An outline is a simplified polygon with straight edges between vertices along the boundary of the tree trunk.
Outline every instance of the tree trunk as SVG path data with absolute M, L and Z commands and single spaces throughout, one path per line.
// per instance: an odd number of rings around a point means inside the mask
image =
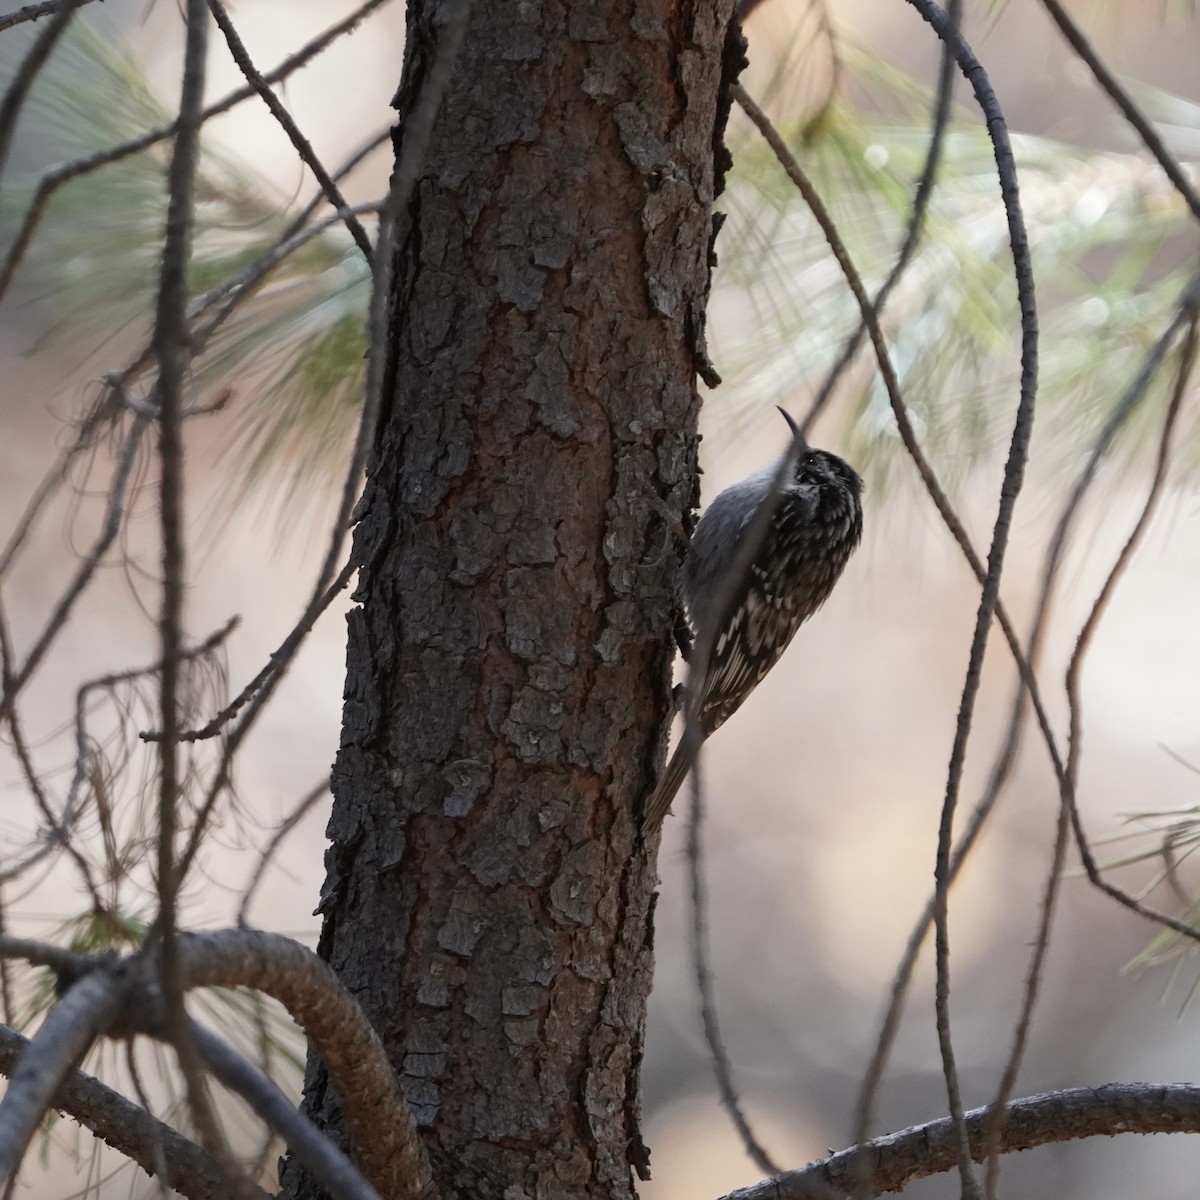
M 360 607 L 350 614 L 343 738 L 335 769 L 321 950 L 363 1004 L 387 1046 L 426 1140 L 443 1196 L 625 1197 L 649 1160 L 639 1130 L 638 1067 L 652 963 L 653 851 L 638 838 L 639 808 L 659 769 L 669 706 L 673 585 L 695 492 L 695 373 L 711 377 L 702 339 L 729 85 L 743 58 L 729 0 L 580 0 L 478 0 L 399 244 L 385 404 L 356 543 Z M 438 24 L 448 6 L 411 0 L 398 137 L 435 53 Z M 335 1129 L 338 1105 L 320 1068 L 309 1071 L 307 1105 Z M 317 1195 L 298 1168 L 288 1168 L 291 1195 Z

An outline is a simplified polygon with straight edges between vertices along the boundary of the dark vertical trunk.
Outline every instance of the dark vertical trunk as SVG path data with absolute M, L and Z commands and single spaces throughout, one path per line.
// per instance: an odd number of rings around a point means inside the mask
M 639 1135 L 638 1070 L 651 964 L 652 857 L 637 836 L 639 808 L 656 772 L 669 700 L 673 583 L 695 487 L 695 372 L 708 375 L 702 336 L 728 81 L 740 58 L 740 37 L 726 38 L 732 0 L 478 1 L 403 234 L 390 334 L 391 378 L 356 546 L 361 607 L 350 615 L 344 733 L 335 771 L 321 950 L 364 1004 L 397 1065 L 446 1196 L 627 1196 L 647 1156 Z M 447 5 L 411 0 L 400 120 L 419 94 Z M 309 1105 L 336 1126 L 336 1101 L 318 1070 L 308 1081 Z

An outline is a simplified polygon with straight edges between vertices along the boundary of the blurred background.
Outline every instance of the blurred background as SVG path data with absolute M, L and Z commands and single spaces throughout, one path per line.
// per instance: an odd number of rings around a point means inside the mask
M 851 1141 L 855 1100 L 899 957 L 931 890 L 938 818 L 979 591 L 905 459 L 870 361 L 861 355 L 811 438 L 843 453 L 867 476 L 867 538 L 831 601 L 705 753 L 711 953 L 721 1024 L 750 1120 L 777 1161 L 794 1167 Z M 1023 632 L 1037 597 L 1047 536 L 1099 427 L 1167 321 L 1200 242 L 1180 203 L 1032 0 L 967 6 L 967 34 L 986 66 L 1017 139 L 1043 309 L 1043 392 L 1033 456 L 1017 515 L 1002 595 Z M 324 549 L 356 394 L 364 273 L 336 228 L 215 347 L 206 393 L 233 389 L 222 412 L 189 423 L 190 631 L 199 640 L 239 613 L 221 665 L 196 675 L 196 710 L 208 712 L 255 673 L 302 608 Z M 1084 671 L 1081 813 L 1094 842 L 1140 831 L 1142 839 L 1099 845 L 1104 863 L 1154 848 L 1175 829 L 1180 863 L 1168 880 L 1157 856 L 1118 869 L 1120 883 L 1179 913 L 1200 882 L 1186 855 L 1200 790 L 1200 546 L 1196 390 L 1186 396 L 1167 490 L 1155 521 L 1103 622 Z M 874 286 L 890 266 L 925 149 L 939 44 L 901 0 L 766 0 L 747 20 L 751 66 L 743 81 L 793 140 Z M 1017 391 L 1015 304 L 990 153 L 962 83 L 923 251 L 884 321 L 921 436 L 978 547 L 987 548 Z M 98 380 L 132 354 L 143 332 L 154 239 L 115 229 L 153 229 L 155 174 L 116 173 L 49 213 L 0 316 L 0 538 L 6 540 Z M 781 453 L 786 432 L 772 404 L 801 415 L 855 317 L 813 223 L 745 122 L 734 114 L 735 168 L 710 320 L 712 357 L 727 381 L 704 404 L 704 499 Z M 1194 992 L 1200 959 L 1177 944 L 1152 944 L 1156 929 L 1104 898 L 1073 870 L 1066 880 L 1018 1095 L 1103 1082 L 1200 1078 Z M 952 1012 L 966 1105 L 990 1101 L 1008 1052 L 1052 845 L 1058 793 L 1044 747 L 1030 732 L 1007 790 L 951 901 Z M 665 834 L 644 1090 L 654 1175 L 646 1200 L 718 1195 L 761 1178 L 720 1107 L 697 1012 L 681 817 Z M 329 772 L 340 724 L 344 600 L 323 617 L 237 762 L 237 805 L 208 849 L 185 913 L 192 927 L 228 924 L 270 832 Z M 9 172 L 27 183 L 93 138 L 116 142 L 176 102 L 183 39 L 175 5 L 109 0 L 87 19 L 95 37 L 67 45 L 19 128 Z M 139 498 L 127 534 L 22 701 L 28 737 L 52 785 L 63 789 L 73 766 L 72 699 L 81 681 L 154 659 L 155 504 Z M 1065 731 L 1062 677 L 1078 631 L 1147 494 L 1170 368 L 1108 457 L 1071 541 L 1040 673 L 1055 729 Z M 211 124 L 199 254 L 231 262 L 309 198 L 313 184 L 263 106 L 247 102 Z M 1188 3 L 1092 3 L 1070 8 L 1184 160 L 1200 158 L 1200 22 Z M 402 59 L 403 7 L 388 4 L 280 88 L 325 163 L 338 164 L 387 128 Z M 1127 1137 L 1046 1148 L 1004 1160 L 1003 1191 L 1031 1198 L 1193 1197 L 1200 1159 L 1195 1139 Z M 2 579 L 15 644 L 28 646 L 101 524 L 104 451 L 80 465 Z M 880 1096 L 879 1134 L 944 1113 L 927 947 Z M 251 922 L 314 942 L 327 796 L 308 812 L 262 879 Z M 151 1184 L 92 1156 L 91 1138 L 59 1127 L 17 1194 L 148 1194 Z M 351 10 L 324 0 L 241 0 L 233 14 L 252 58 L 265 70 Z M 50 938 L 87 931 L 87 900 L 65 862 L 4 891 L 9 930 Z M 962 809 L 978 801 L 1008 719 L 1015 673 L 994 634 L 967 764 Z M 0 747 L 0 829 L 6 858 L 35 834 L 39 820 L 7 747 Z M 102 749 L 152 722 L 132 689 L 91 730 Z M 345 181 L 351 204 L 380 196 L 391 163 L 383 143 Z M 140 766 L 111 752 L 94 760 L 110 796 L 138 796 Z M 106 835 L 132 856 L 148 828 L 135 801 Z M 241 75 L 216 38 L 208 91 L 216 98 L 241 85 Z M 151 909 L 133 874 L 119 897 L 132 929 Z M 0 38 L 0 67 L 10 73 L 29 40 L 29 26 Z M 7 241 L 27 196 L 7 184 L 0 212 Z M 90 93 L 123 78 L 128 104 L 113 112 Z M 911 1197 L 957 1195 L 955 1179 L 912 1184 Z

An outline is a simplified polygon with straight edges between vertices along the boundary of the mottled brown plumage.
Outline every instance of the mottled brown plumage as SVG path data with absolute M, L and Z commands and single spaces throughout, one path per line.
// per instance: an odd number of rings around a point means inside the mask
M 713 644 L 700 710 L 701 731 L 706 739 L 731 716 L 783 653 L 798 629 L 826 601 L 862 535 L 861 478 L 842 459 L 824 450 L 803 448 L 770 522 L 769 532 L 734 595 Z M 721 492 L 701 517 L 684 563 L 681 592 L 693 630 L 698 633 L 721 615 L 709 611 L 722 589 L 721 581 L 764 498 L 768 497 L 777 467 L 771 466 Z M 648 833 L 662 822 L 687 772 L 687 755 L 677 748 L 644 811 L 643 830 Z

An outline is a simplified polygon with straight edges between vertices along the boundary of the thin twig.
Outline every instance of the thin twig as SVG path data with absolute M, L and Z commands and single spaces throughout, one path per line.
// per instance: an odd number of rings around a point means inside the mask
M 138 1101 L 147 1114 L 152 1114 L 152 1107 L 142 1080 L 135 1053 L 135 1039 L 130 1038 L 125 1041 L 125 1063 Z M 158 1131 L 152 1127 L 151 1148 L 154 1175 L 161 1200 L 169 1200 L 167 1183 L 168 1169 L 166 1154 L 162 1139 L 152 1135 Z
M 335 211 L 348 210 L 348 203 L 292 117 L 254 65 L 223 4 L 218 0 L 209 0 L 209 8 L 224 37 L 235 62 L 253 89 L 263 100 L 269 110 L 285 132 L 301 160 L 309 167 Z M 370 240 L 361 224 L 353 214 L 347 214 L 344 220 L 347 229 L 362 252 L 368 264 L 371 264 L 373 252 Z
M 792 181 L 796 184 L 822 230 L 854 296 L 872 342 L 880 372 L 902 441 L 943 521 L 981 584 L 986 587 L 988 574 L 973 547 L 967 533 L 918 443 L 881 328 L 872 308 L 860 276 L 823 202 L 785 143 L 758 106 L 738 86 L 734 96 L 765 137 Z M 1005 609 L 997 597 L 996 614 L 1038 718 L 1057 778 L 1064 777 L 1064 769 L 1034 676 L 1022 652 L 1019 639 Z M 872 1096 L 879 1077 L 872 1071 L 868 1076 L 859 1110 L 860 1117 L 859 1142 L 868 1135 Z M 885 1026 L 880 1045 L 884 1046 L 883 1038 L 895 1032 L 893 1027 Z M 882 1053 L 877 1053 L 873 1067 L 882 1066 Z
M 379 202 L 366 202 L 336 212 L 289 236 L 284 236 L 236 275 L 216 286 L 192 306 L 188 316 L 193 325 L 192 339 L 196 354 L 202 353 L 214 335 L 242 303 L 249 299 L 270 273 L 293 253 L 335 225 L 344 222 L 347 215 L 379 212 Z M 201 324 L 199 319 L 219 304 L 218 311 Z
M 952 1118 L 960 1131 L 960 1170 L 964 1195 L 974 1195 L 976 1185 L 968 1156 L 948 1016 L 949 955 L 946 902 L 949 887 L 953 821 L 989 627 L 999 604 L 999 582 L 1013 511 L 1023 475 L 1031 432 L 1036 385 L 1037 317 L 1027 239 L 1021 214 L 1015 166 L 1004 120 L 985 72 L 944 12 L 926 0 L 910 0 L 950 48 L 983 109 L 994 148 L 998 174 L 1008 222 L 1022 319 L 1022 367 L 1021 390 L 993 535 L 948 771 L 935 870 L 934 920 L 938 970 L 935 1001 L 939 1039 Z M 906 415 L 896 401 L 900 392 L 889 365 L 882 337 L 860 282 L 852 286 L 870 330 L 903 436 Z M 815 194 L 777 135 L 776 152 L 802 190 Z M 835 242 L 827 216 L 821 224 L 848 279 L 853 268 L 843 248 Z M 760 111 L 751 116 L 766 135 L 769 124 Z M 1005 628 L 1015 655 L 1021 656 L 1013 630 Z M 958 520 L 948 510 L 942 514 L 952 529 Z M 925 484 L 935 497 L 931 470 Z M 747 108 L 743 90 L 737 99 Z
M 1136 132 L 1196 218 L 1200 221 L 1200 196 L 1190 179 L 1150 122 L 1128 94 L 1057 0 L 1041 0 L 1044 6 L 1067 41 L 1092 73 L 1097 83 L 1113 102 Z
M 954 56 L 948 45 L 943 43 L 928 146 L 924 162 L 913 196 L 912 207 L 903 238 L 890 271 L 870 302 L 870 308 L 877 321 L 882 315 L 884 306 L 910 264 L 920 243 L 925 219 L 936 182 L 950 120 L 955 74 Z M 857 353 L 869 329 L 867 319 L 860 317 L 859 323 L 844 344 L 842 351 L 817 390 L 800 425 L 806 434 L 830 400 L 839 381 Z M 957 13 L 962 0 L 951 0 L 947 10 L 957 26 Z
M 1057 778 L 1061 796 L 1074 807 L 1074 788 L 1059 754 L 1036 688 L 1030 686 L 1048 620 L 1052 590 L 1062 566 L 1064 548 L 1086 492 L 1095 480 L 1098 465 L 1117 433 L 1144 395 L 1180 329 L 1200 305 L 1200 273 L 1182 293 L 1174 319 L 1149 352 L 1139 373 L 1117 402 L 1064 507 L 1048 549 L 1025 659 L 1017 661 L 1023 675 L 1014 702 L 1005 742 L 995 761 L 985 794 L 972 815 L 956 847 L 950 870 L 951 881 L 956 878 L 983 828 L 1015 763 L 1025 696 L 1030 699 Z M 915 924 L 896 971 L 873 1054 L 864 1076 L 856 1109 L 856 1142 L 865 1142 L 873 1123 L 873 1106 L 888 1055 L 894 1043 L 917 958 L 933 918 L 932 898 Z M 1191 939 L 1200 941 L 1200 931 L 1134 900 L 1114 888 L 1111 897 L 1142 916 Z M 1114 886 L 1101 881 L 1098 875 L 1090 881 L 1103 890 Z M 1076 826 L 1077 843 L 1082 831 Z
M 202 1148 L 98 1080 L 77 1069 L 69 1068 L 50 1100 L 50 1106 L 69 1116 L 128 1159 L 136 1163 L 150 1176 L 156 1169 L 157 1147 L 163 1147 L 167 1164 L 166 1182 L 171 1189 L 190 1200 L 226 1200 L 227 1193 L 215 1162 Z M 10 1029 L 0 1027 L 0 1074 L 11 1076 L 17 1063 L 31 1045 L 28 1039 Z M 263 1191 L 258 1200 L 270 1200 Z
M 1031 257 L 1021 209 L 1016 168 L 1005 120 L 984 69 L 946 14 L 929 0 L 909 0 L 922 17 L 952 50 L 982 109 L 993 148 L 1009 232 L 1022 326 L 1020 391 L 988 560 L 988 574 L 978 612 L 947 776 L 935 869 L 935 945 L 937 965 L 936 1004 L 939 1042 L 944 1064 L 952 1118 L 958 1131 L 960 1172 L 965 1197 L 975 1195 L 978 1187 L 971 1169 L 953 1054 L 949 1017 L 949 952 L 947 906 L 954 817 L 988 635 L 998 601 L 999 587 L 1012 519 L 1025 470 L 1034 417 L 1037 383 L 1037 314 Z
M 13 1026 L 15 1022 L 15 1009 L 8 958 L 0 954 L 0 1002 L 3 1012 L 3 1025 Z M 0 943 L 7 937 L 7 911 L 4 899 L 0 888 Z
M 734 96 L 758 127 L 815 215 L 858 303 L 867 327 L 902 440 L 941 516 L 984 588 L 956 739 L 948 774 L 946 807 L 952 821 L 969 718 L 979 680 L 979 670 L 990 615 L 994 611 L 1036 706 L 1055 768 L 1061 776 L 1061 765 L 1049 723 L 1037 694 L 1036 683 L 1021 652 L 1019 640 L 998 596 L 998 558 L 995 543 L 986 571 L 979 561 L 967 534 L 919 446 L 907 412 L 883 334 L 860 277 L 822 201 L 774 127 L 739 85 L 735 85 Z M 1022 395 L 995 533 L 1005 541 L 1016 493 L 1013 487 L 1013 467 L 1021 465 L 1019 442 L 1028 440 L 1026 401 L 1032 402 L 1031 379 L 1027 368 L 1030 354 L 1030 337 L 1036 338 L 1036 320 L 1029 321 L 1029 288 L 1021 285 L 1024 335 Z M 946 995 L 943 982 L 937 1001 L 949 1095 L 958 1092 L 945 1014 Z M 1012 157 L 997 150 L 997 159 L 1010 185 L 1005 198 L 1011 203 Z M 949 843 L 943 852 L 939 841 L 939 864 L 945 872 L 941 896 L 948 885 Z M 957 60 L 970 53 L 960 41 L 949 39 Z M 1024 257 L 1014 255 L 1028 267 L 1027 245 L 1014 232 L 1013 245 L 1025 245 Z M 1020 232 L 1019 209 L 1009 213 L 1010 223 Z M 987 83 L 976 75 L 971 79 L 978 93 Z M 964 1177 L 970 1174 L 970 1166 L 964 1152 L 962 1161 Z M 951 1110 L 962 1108 L 951 1099 Z
M 330 785 L 327 779 L 322 781 L 307 793 L 284 821 L 280 823 L 272 837 L 260 853 L 260 857 L 250 881 L 244 890 L 236 921 L 239 928 L 245 928 L 248 911 L 270 861 L 280 845 L 322 797 L 328 793 Z
M 65 845 L 81 875 L 82 881 L 95 906 L 99 906 L 99 896 L 87 861 L 74 845 L 69 836 L 69 823 L 60 820 L 52 807 L 26 740 L 17 704 L 13 702 L 9 707 L 7 716 L 10 738 L 28 788 L 47 827 L 46 850 L 60 842 Z M 13 655 L 6 613 L 0 603 L 0 690 L 7 692 L 11 688 Z M 0 870 L 0 884 L 16 877 L 40 858 L 40 854 L 25 860 L 17 871 L 10 865 Z
M 113 688 L 118 684 L 161 673 L 162 665 L 160 661 L 150 666 L 112 673 L 87 681 L 77 689 L 75 705 L 75 739 L 76 753 L 73 773 L 60 816 L 50 812 L 48 831 L 43 835 L 42 844 L 19 863 L 6 866 L 0 873 L 0 883 L 22 875 L 60 844 L 65 844 L 74 856 L 82 873 L 96 912 L 103 911 L 104 905 L 95 886 L 88 863 L 73 847 L 69 839 L 70 830 L 78 820 L 82 810 L 80 798 L 88 772 L 88 755 L 89 743 L 86 720 L 91 695 L 94 691 Z M 181 661 L 190 661 L 212 653 L 239 624 L 239 618 L 235 616 L 203 642 L 181 651 Z
M 1180 364 L 1156 469 L 1155 482 L 1140 520 L 1132 533 L 1081 632 L 1068 671 L 1066 683 L 1069 713 L 1069 746 L 1068 767 L 1074 779 L 1077 775 L 1082 742 L 1082 718 L 1081 683 L 1083 654 L 1108 603 L 1120 573 L 1136 547 L 1157 503 L 1168 464 L 1169 440 L 1177 410 L 1182 401 L 1187 381 L 1196 358 L 1200 311 L 1193 310 L 1180 358 Z M 1168 918 L 1142 903 L 1103 877 L 1086 839 L 1077 805 L 1072 802 L 1070 806 L 1071 821 L 1083 865 L 1090 882 L 1123 905 L 1145 916 L 1151 916 L 1193 940 L 1200 940 L 1200 932 L 1187 923 Z
M 159 928 L 163 938 L 162 981 L 169 1033 L 186 1038 L 175 948 L 177 883 L 174 842 L 178 821 L 178 758 L 180 653 L 183 645 L 183 603 L 186 575 L 183 523 L 183 389 L 190 356 L 187 316 L 187 271 L 191 254 L 201 115 L 207 60 L 208 18 L 203 0 L 188 0 L 186 11 L 186 43 L 180 106 L 168 175 L 168 206 L 152 344 L 158 368 L 157 384 L 160 474 L 159 503 L 162 546 L 162 593 L 159 629 L 161 650 L 160 697 L 158 864 Z
M 341 164 L 333 176 L 334 182 L 340 182 L 375 150 L 391 139 L 392 131 L 389 127 L 382 130 L 367 140 Z M 296 215 L 292 222 L 280 236 L 279 243 L 285 242 L 303 230 L 326 198 L 326 194 L 323 188 L 318 188 L 315 194 L 310 200 Z M 378 205 L 373 209 L 378 212 Z
M 926 213 L 933 194 L 950 119 L 955 75 L 954 55 L 948 43 L 942 42 L 928 149 L 914 194 L 909 220 L 892 268 L 871 301 L 871 311 L 878 322 L 886 301 L 906 270 L 920 243 Z M 873 1122 L 873 1101 L 883 1068 L 882 1047 L 890 1047 L 893 1032 L 885 1022 L 872 1060 L 864 1076 L 856 1109 L 854 1142 L 865 1142 Z M 801 427 L 806 430 L 829 401 L 839 380 L 852 361 L 868 329 L 869 322 L 863 317 L 815 395 Z M 951 879 L 955 877 L 973 842 L 964 838 L 960 842 L 951 865 Z M 919 942 L 914 946 L 910 939 L 909 950 L 914 962 L 934 911 L 931 904 L 926 911 Z M 961 0 L 950 0 L 947 10 L 952 27 L 960 28 Z M 897 996 L 907 990 L 907 976 L 902 984 L 893 988 L 891 1012 L 898 1010 Z M 867 1181 L 865 1175 L 855 1188 L 860 1200 L 867 1200 Z M 1022 681 L 1017 690 L 1023 713 L 1026 691 Z M 982 826 L 977 810 L 973 823 L 974 829 Z M 1029 655 L 1030 673 L 1034 672 L 1034 659 Z
M 159 499 L 162 552 L 161 610 L 158 624 L 162 654 L 160 681 L 160 716 L 157 871 L 158 912 L 156 923 L 159 980 L 162 994 L 164 1036 L 174 1048 L 185 1083 L 190 1113 L 205 1145 L 221 1165 L 232 1196 L 250 1196 L 252 1185 L 231 1154 L 208 1092 L 200 1058 L 192 1039 L 183 1000 L 177 933 L 177 901 L 182 875 L 176 870 L 175 837 L 179 822 L 179 684 L 183 638 L 183 603 L 186 578 L 183 508 L 184 501 L 183 390 L 191 355 L 187 317 L 187 273 L 191 252 L 209 23 L 205 0 L 187 0 L 184 62 L 179 111 L 167 175 L 167 213 L 152 342 L 158 373 L 157 382 L 160 474 Z
M 694 970 L 701 1007 L 702 1024 L 722 1102 L 728 1112 L 747 1154 L 759 1169 L 768 1175 L 779 1175 L 782 1169 L 773 1160 L 756 1136 L 743 1109 L 732 1075 L 732 1065 L 720 1032 L 713 991 L 711 970 L 708 962 L 707 935 L 707 900 L 702 867 L 701 831 L 703 814 L 703 792 L 699 762 L 694 756 L 691 767 L 691 809 L 689 814 L 687 852 L 692 898 L 692 947 Z
M 120 398 L 112 387 L 105 387 L 98 400 L 79 421 L 75 437 L 70 446 L 62 452 L 43 478 L 27 503 L 0 555 L 0 581 L 5 576 L 15 555 L 27 540 L 33 527 L 57 489 L 66 478 L 75 459 L 92 447 L 101 431 L 122 413 Z
M 30 89 L 75 15 L 75 11 L 85 0 L 63 0 L 54 11 L 50 21 L 40 31 L 22 60 L 0 102 L 0 175 L 4 171 L 7 161 L 17 120 Z
M 1069 807 L 1063 802 L 1057 812 L 1054 846 L 1045 879 L 1037 929 L 1023 990 L 1021 1009 L 1014 1027 L 1012 1044 L 990 1112 L 984 1136 L 986 1164 L 985 1173 L 985 1191 L 987 1200 L 996 1200 L 999 1177 L 999 1158 L 1001 1151 L 1001 1133 L 1007 1108 L 1012 1096 L 1031 1030 L 1033 1013 L 1040 990 L 1043 966 L 1050 943 L 1050 929 L 1057 907 L 1070 831 Z
M 1197 341 L 1197 324 L 1193 320 L 1181 351 L 1175 386 L 1164 417 L 1154 476 L 1139 518 L 1114 563 L 1077 638 L 1066 675 L 1066 690 L 1070 712 L 1067 770 L 1074 795 L 1082 753 L 1080 687 L 1084 659 L 1116 587 L 1125 572 L 1156 511 L 1167 477 L 1172 439 L 1195 356 Z M 992 1108 L 985 1139 L 988 1151 L 986 1178 L 988 1200 L 994 1200 L 998 1183 L 1000 1131 L 1005 1106 L 1011 1098 L 1027 1043 L 1045 955 L 1049 946 L 1049 931 L 1062 878 L 1065 853 L 1071 827 L 1071 806 L 1064 800 L 1060 803 L 1052 861 L 1047 876 L 1039 924 L 1027 976 L 1021 1010 L 1014 1030 L 1013 1043 Z
M 31 677 L 54 640 L 65 625 L 75 603 L 88 584 L 121 528 L 126 494 L 142 437 L 149 422 L 142 415 L 135 415 L 120 456 L 110 490 L 104 525 L 99 536 L 77 571 L 20 668 L 13 672 L 12 679 L 5 686 L 0 701 L 0 719 L 6 718 L 18 694 Z
M 987 571 L 957 513 L 954 509 L 918 441 L 878 317 L 866 292 L 864 283 L 823 201 L 778 132 L 760 108 L 739 85 L 735 85 L 735 98 L 763 135 L 791 180 L 797 187 L 821 229 L 856 301 L 873 346 L 880 375 L 885 387 L 902 442 L 943 522 L 981 585 L 986 581 Z M 1035 706 L 1044 715 L 1036 684 L 1022 653 L 1020 641 L 1004 607 L 1001 603 L 997 609 L 998 619 L 1026 687 L 1032 690 Z M 1059 774 L 1062 770 L 1051 735 L 1047 731 L 1049 752 Z M 1048 717 L 1044 727 L 1049 732 Z
M 271 653 L 267 662 L 235 698 L 226 705 L 204 726 L 198 729 L 180 731 L 178 737 L 181 742 L 194 742 L 216 737 L 225 727 L 290 661 L 300 644 L 329 605 L 345 587 L 354 573 L 355 567 L 350 564 L 344 566 L 315 607 L 310 604 L 300 621 L 289 632 L 276 650 Z M 162 739 L 162 730 L 144 731 L 139 735 L 144 742 L 156 742 Z
M 1114 406 L 1095 444 L 1058 521 L 1046 552 L 1038 607 L 1040 612 L 1047 604 L 1050 591 L 1061 567 L 1071 527 L 1086 494 L 1096 479 L 1101 462 L 1119 431 L 1145 395 L 1180 332 L 1187 326 L 1194 326 L 1200 318 L 1200 273 L 1196 273 L 1184 290 L 1177 305 L 1175 316 L 1147 354 L 1139 372 Z M 1071 810 L 1072 827 L 1085 872 L 1091 883 L 1124 907 L 1193 941 L 1200 941 L 1200 930 L 1143 903 L 1103 877 L 1088 844 L 1079 814 L 1070 777 L 1065 775 L 1059 780 L 1065 799 Z

